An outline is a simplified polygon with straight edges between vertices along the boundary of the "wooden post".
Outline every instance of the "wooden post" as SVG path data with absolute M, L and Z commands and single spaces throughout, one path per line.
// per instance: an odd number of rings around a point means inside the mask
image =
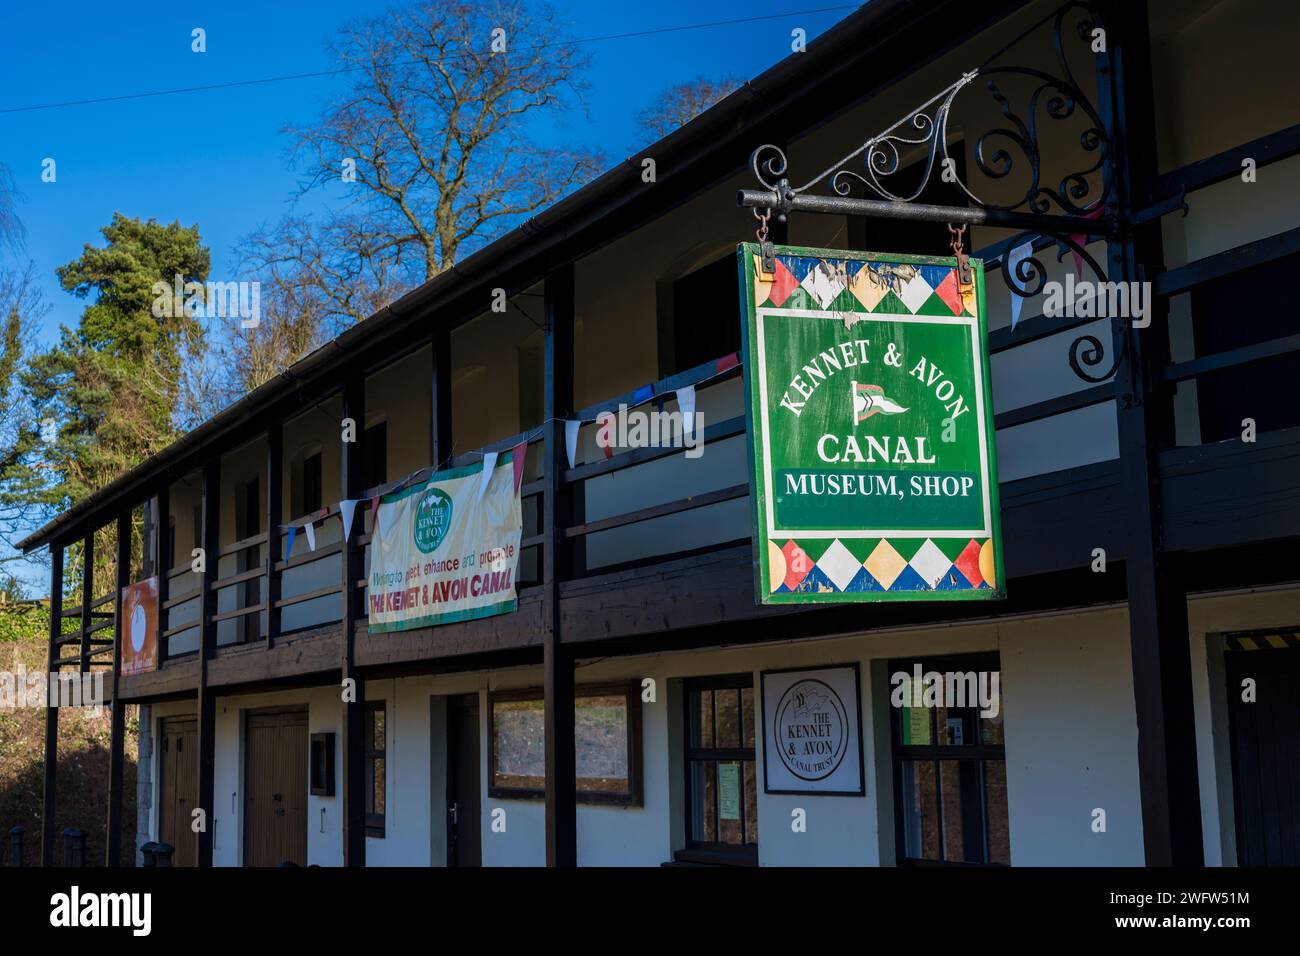
M 1118 323 L 1112 346 L 1118 350 L 1128 345 L 1115 377 L 1123 496 L 1128 508 L 1129 543 L 1125 566 L 1138 738 L 1138 760 L 1146 866 L 1202 866 L 1204 859 L 1186 595 L 1178 577 L 1161 552 L 1161 491 L 1156 461 L 1161 442 L 1173 433 L 1170 395 L 1158 394 L 1152 383 L 1152 371 L 1170 360 L 1167 324 L 1155 320 L 1143 331 L 1127 318 Z M 1109 52 L 1101 59 L 1101 112 L 1112 135 L 1113 176 L 1110 209 L 1126 219 L 1140 208 L 1156 176 L 1155 117 L 1152 99 L 1146 3 L 1111 3 L 1104 10 Z M 1158 220 L 1110 245 L 1109 280 L 1128 283 L 1148 279 L 1147 267 L 1159 266 L 1162 254 Z
M 436 471 L 452 456 L 453 449 L 452 434 L 451 373 L 450 334 L 444 329 L 440 329 L 433 335 L 431 381 L 432 385 L 431 436 L 431 463 Z
M 58 714 L 57 697 L 47 698 L 46 710 L 44 784 L 42 818 L 42 842 L 41 857 L 43 866 L 54 866 L 54 851 L 57 775 Z M 63 570 L 63 546 L 51 543 L 50 636 L 47 657 L 47 669 L 50 674 L 57 674 L 60 649 L 58 642 L 61 637 Z
M 574 658 L 562 642 L 559 606 L 559 585 L 570 573 L 570 551 L 562 534 L 570 519 L 567 490 L 561 478 L 568 465 L 564 418 L 573 413 L 573 357 L 574 271 L 571 263 L 549 274 L 545 283 L 544 452 L 543 573 L 543 613 L 546 861 L 548 866 L 576 866 L 576 762 L 575 745 Z
M 90 628 L 93 622 L 91 606 L 94 601 L 94 533 L 92 529 L 85 537 L 83 543 L 83 568 L 81 594 L 79 657 L 79 671 L 83 674 L 89 673 L 91 642 Z
M 121 650 L 125 627 L 122 606 L 122 592 L 130 583 L 130 572 L 132 517 L 130 511 L 122 511 L 117 519 L 116 580 L 114 634 L 112 661 L 112 697 L 110 713 L 110 743 L 109 798 L 105 865 L 111 867 L 120 865 L 122 844 L 122 825 L 125 706 L 119 698 L 120 682 Z M 155 548 L 155 555 L 161 553 Z
M 221 462 L 219 457 L 209 461 L 204 468 L 202 499 L 202 544 L 204 563 L 201 578 L 199 604 L 200 638 L 197 697 L 198 777 L 197 805 L 205 814 L 205 825 L 198 835 L 198 867 L 211 867 L 213 863 L 213 844 L 212 835 L 215 806 L 215 693 L 208 687 L 208 664 L 215 652 L 217 625 L 213 619 L 217 611 L 216 593 L 211 585 L 219 578 Z M 190 825 L 190 821 L 178 821 L 182 827 Z
M 279 527 L 283 520 L 283 425 L 277 420 L 269 426 L 267 435 L 266 499 L 267 545 L 267 564 L 265 594 L 267 610 L 267 629 L 266 640 L 268 647 L 279 635 L 281 627 L 281 609 L 277 606 L 281 596 L 281 572 L 276 570 L 276 564 L 280 557 L 280 538 Z
M 171 553 L 170 540 L 170 486 L 164 482 L 156 495 L 156 505 L 157 515 L 153 525 L 156 538 L 155 553 L 157 557 L 156 573 L 158 580 L 157 593 L 158 597 L 157 626 L 158 666 L 162 667 L 167 655 L 168 640 L 164 637 L 169 625 L 168 621 L 169 615 L 165 606 L 170 596 L 169 581 L 169 573 L 175 561 L 175 555 Z
M 359 619 L 357 582 L 364 574 L 362 549 L 356 546 L 356 536 L 350 536 L 341 556 L 343 624 L 341 671 L 343 680 L 355 682 L 355 700 L 342 699 L 343 811 L 343 849 L 345 866 L 365 867 L 365 847 L 366 787 L 364 753 L 365 715 L 364 681 L 355 664 L 355 630 Z M 346 383 L 343 392 L 343 416 L 355 422 L 354 441 L 341 444 L 341 493 L 344 498 L 355 499 L 362 493 L 365 417 L 365 379 L 357 376 Z

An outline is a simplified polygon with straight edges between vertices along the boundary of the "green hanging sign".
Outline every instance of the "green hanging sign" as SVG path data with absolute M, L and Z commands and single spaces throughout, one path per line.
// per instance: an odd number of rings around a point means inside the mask
M 762 604 L 899 600 L 974 600 L 1005 598 L 982 263 L 972 260 L 970 282 L 962 286 L 953 258 L 778 247 L 773 271 L 764 274 L 758 245 L 742 243 L 738 252 L 745 326 L 745 367 L 758 596 Z

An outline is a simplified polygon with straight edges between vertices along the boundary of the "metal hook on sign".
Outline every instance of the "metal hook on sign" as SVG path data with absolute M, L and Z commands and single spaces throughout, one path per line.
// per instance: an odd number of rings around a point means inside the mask
M 775 276 L 775 245 L 768 239 L 768 223 L 771 217 L 771 208 L 765 208 L 761 210 L 755 207 L 754 214 L 760 223 L 755 233 L 760 245 L 760 277 L 766 280 Z
M 963 237 L 967 227 L 965 223 L 958 227 L 949 223 L 948 228 L 952 237 L 950 244 L 956 260 L 959 291 L 970 291 L 974 287 L 973 273 L 968 256 L 964 252 Z

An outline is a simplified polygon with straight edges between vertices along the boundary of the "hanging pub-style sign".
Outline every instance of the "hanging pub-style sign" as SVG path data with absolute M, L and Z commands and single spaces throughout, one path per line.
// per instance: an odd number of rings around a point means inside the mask
M 745 243 L 738 250 L 745 337 L 745 367 L 758 600 L 764 604 L 991 599 L 1005 597 L 982 263 L 969 259 L 970 273 L 961 278 L 954 258 L 779 247 L 767 273 L 757 244 Z

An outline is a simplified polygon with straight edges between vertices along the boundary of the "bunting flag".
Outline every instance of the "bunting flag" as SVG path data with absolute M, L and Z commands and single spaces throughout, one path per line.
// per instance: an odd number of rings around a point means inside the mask
M 495 451 L 483 452 L 483 465 L 482 474 L 474 500 L 476 505 L 481 501 L 486 491 L 497 464 L 499 453 Z
M 339 502 L 339 509 L 343 527 L 343 536 L 346 543 L 349 539 L 350 532 L 358 500 L 343 500 Z
M 635 406 L 641 404 L 654 398 L 654 392 L 653 385 L 644 385 L 636 390 L 633 395 L 631 405 Z
M 716 373 L 720 374 L 741 364 L 740 359 L 740 353 L 736 352 L 717 360 L 716 369 Z
M 512 449 L 513 481 L 514 492 L 517 496 L 520 491 L 528 448 L 528 440 L 523 440 Z
M 1017 276 L 1016 269 L 1018 265 L 1032 254 L 1034 242 L 1032 238 L 1007 252 L 1007 273 L 1009 280 L 1015 288 L 1025 290 L 1025 286 Z M 1018 323 L 1025 298 L 1011 291 L 1011 307 L 1012 313 L 1011 328 L 1013 332 Z
M 576 466 L 576 461 L 577 443 L 582 422 L 573 420 L 565 420 L 565 432 L 566 448 L 569 467 L 572 468 Z
M 380 497 L 377 495 L 371 498 L 371 531 L 372 539 L 378 536 L 379 532 L 379 519 Z
M 696 393 L 694 385 L 689 385 L 676 389 L 676 395 L 677 401 L 682 420 L 683 434 L 689 435 L 693 434 L 695 419 Z
M 310 521 L 303 526 L 308 544 L 309 551 L 315 552 L 316 548 L 316 543 L 314 527 L 314 523 Z
M 286 562 L 290 559 L 296 535 L 297 528 L 294 526 L 289 526 L 286 541 L 284 559 Z
M 1075 249 L 1069 248 L 1075 265 L 1076 278 L 1082 278 L 1083 258 Z M 1083 233 L 1072 234 L 1069 238 L 1081 247 L 1085 247 L 1089 239 L 1088 235 Z M 1104 210 L 1100 207 L 1092 211 L 1084 214 L 1083 218 L 1092 219 L 1098 218 Z

